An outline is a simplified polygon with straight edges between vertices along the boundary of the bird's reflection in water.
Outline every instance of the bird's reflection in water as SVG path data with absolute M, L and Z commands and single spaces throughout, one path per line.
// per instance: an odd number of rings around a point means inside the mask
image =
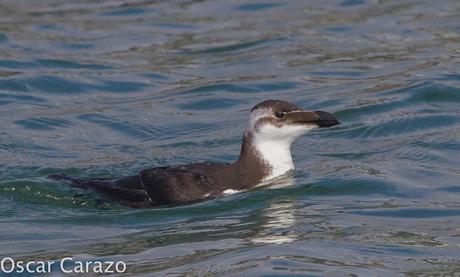
M 296 240 L 297 235 L 291 231 L 294 229 L 292 228 L 295 224 L 295 202 L 291 199 L 279 199 L 272 202 L 268 208 L 262 211 L 262 217 L 261 230 L 255 234 L 256 235 L 249 240 L 253 243 L 262 244 L 270 243 L 279 244 L 292 242 Z M 280 189 L 286 187 L 290 187 L 294 185 L 295 181 L 292 173 L 270 181 L 270 183 L 260 184 L 269 186 L 269 189 Z

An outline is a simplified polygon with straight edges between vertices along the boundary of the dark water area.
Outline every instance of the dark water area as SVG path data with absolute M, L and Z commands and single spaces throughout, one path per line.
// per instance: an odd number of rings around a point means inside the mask
M 9 0 L 0 2 L 0 256 L 26 260 L 58 260 L 64 257 L 86 260 L 121 260 L 127 263 L 126 274 L 189 276 L 217 275 L 266 276 L 415 276 L 435 274 L 458 276 L 460 270 L 460 1 L 388 1 L 358 0 L 328 1 L 22 1 Z M 98 199 L 98 195 L 46 179 L 50 173 L 65 173 L 83 178 L 128 175 L 150 166 L 206 161 L 231 163 L 239 153 L 241 138 L 250 108 L 258 102 L 271 98 L 288 100 L 310 109 L 331 111 L 344 123 L 333 128 L 311 131 L 292 146 L 296 172 L 281 183 L 215 200 L 181 207 L 153 209 L 132 209 Z

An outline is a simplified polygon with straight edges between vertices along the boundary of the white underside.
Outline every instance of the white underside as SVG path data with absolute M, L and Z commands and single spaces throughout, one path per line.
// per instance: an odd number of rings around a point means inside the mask
M 225 190 L 222 192 L 224 195 L 229 195 L 234 194 L 239 192 L 239 190 L 229 189 Z

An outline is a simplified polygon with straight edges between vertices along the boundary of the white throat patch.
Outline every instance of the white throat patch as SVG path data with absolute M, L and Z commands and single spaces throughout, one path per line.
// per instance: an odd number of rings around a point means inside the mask
M 299 137 L 308 131 L 317 127 L 310 125 L 289 125 L 278 127 L 268 124 L 262 126 L 256 131 L 252 132 L 253 138 L 253 145 L 260 156 L 267 165 L 271 167 L 271 173 L 262 181 L 266 181 L 284 174 L 289 171 L 294 169 L 294 166 L 290 148 L 292 143 Z

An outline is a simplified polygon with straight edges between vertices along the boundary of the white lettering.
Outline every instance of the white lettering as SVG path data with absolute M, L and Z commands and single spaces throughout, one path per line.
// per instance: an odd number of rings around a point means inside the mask
M 109 261 L 107 261 L 105 262 L 106 266 L 108 263 L 108 267 L 105 269 L 104 273 L 113 273 L 115 272 L 111 269 L 113 265 L 113 262 Z
M 115 266 L 117 272 L 120 273 L 124 273 L 126 270 L 126 264 L 124 262 L 120 261 L 118 261 Z M 119 265 L 123 266 L 122 267 L 122 269 L 119 269 Z
M 50 262 L 48 262 L 48 264 L 43 261 L 40 261 L 36 263 L 38 264 L 38 265 L 35 272 L 38 273 L 46 273 L 50 271 Z M 48 265 L 48 270 L 46 266 Z
M 85 264 L 85 271 L 86 273 L 90 272 L 90 265 L 93 264 L 93 261 L 86 261 Z
M 104 271 L 102 263 L 99 261 L 94 262 L 95 266 L 93 268 L 93 272 L 96 273 L 104 273 Z
M 70 270 L 67 270 L 64 266 L 65 261 L 72 261 L 72 258 L 70 257 L 65 257 L 67 258 L 63 258 L 60 263 L 60 268 L 63 273 L 71 273 L 74 271 Z
M 6 257 L 2 259 L 0 265 L 1 271 L 5 273 L 9 273 L 13 272 L 15 267 L 15 263 L 13 259 L 9 257 Z M 9 270 L 7 270 L 4 263 L 8 261 L 11 265 L 11 266 Z
M 85 273 L 83 265 L 83 262 L 79 261 L 76 261 L 75 263 L 76 265 L 73 270 L 73 272 L 78 273 Z
M 35 262 L 34 261 L 30 261 L 25 264 L 26 270 L 28 273 L 32 273 L 36 272 L 34 270 L 30 268 L 30 266 L 35 264 Z M 20 265 L 18 264 L 23 263 L 22 261 L 18 261 L 17 265 Z
M 56 262 L 54 261 L 48 261 L 48 272 L 51 272 L 52 270 L 52 265 Z
M 121 261 L 113 262 L 115 261 L 76 261 L 71 257 L 66 257 L 61 259 L 59 263 L 60 271 L 63 273 L 94 273 L 98 274 L 111 273 L 124 273 L 127 267 L 125 262 Z M 10 257 L 5 257 L 0 260 L 0 275 L 3 273 L 35 273 L 40 274 L 52 272 L 52 266 L 56 261 L 16 261 Z
M 15 266 L 17 268 L 16 271 L 18 273 L 23 273 L 24 271 L 23 261 L 18 261 Z

